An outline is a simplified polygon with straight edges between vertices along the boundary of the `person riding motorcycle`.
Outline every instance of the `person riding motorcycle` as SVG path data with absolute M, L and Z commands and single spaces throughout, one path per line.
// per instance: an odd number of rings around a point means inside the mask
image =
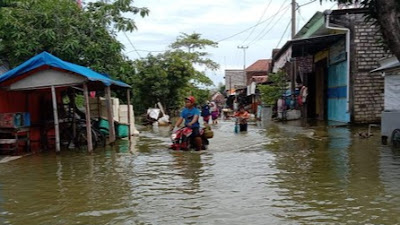
M 192 133 L 190 137 L 191 138 L 192 138 L 194 143 L 196 151 L 202 150 L 202 140 L 200 132 L 200 125 L 198 121 L 199 119 L 200 114 L 200 110 L 195 107 L 195 98 L 192 96 L 190 96 L 185 98 L 185 107 L 181 112 L 180 116 L 176 123 L 174 128 L 173 131 L 176 131 L 183 121 L 184 121 L 185 126 L 190 128 L 192 129 Z

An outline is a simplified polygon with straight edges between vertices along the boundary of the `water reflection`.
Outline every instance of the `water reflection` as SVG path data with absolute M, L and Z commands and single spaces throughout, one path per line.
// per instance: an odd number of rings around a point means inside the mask
M 201 153 L 195 152 L 186 152 L 174 151 L 176 152 L 171 152 L 174 161 L 173 165 L 174 169 L 179 171 L 178 174 L 182 176 L 182 178 L 188 180 L 187 184 L 188 184 L 187 190 L 190 190 L 191 192 L 195 192 L 199 191 L 200 185 L 200 178 L 204 171 L 202 168 L 203 164 L 201 161 Z
M 296 122 L 278 123 L 257 123 L 250 125 L 247 133 L 234 134 L 232 121 L 222 121 L 213 127 L 215 136 L 210 141 L 210 149 L 202 152 L 180 152 L 166 149 L 170 143 L 168 127 L 142 127 L 141 137 L 135 137 L 130 145 L 127 140 L 121 140 L 113 146 L 95 150 L 93 156 L 83 152 L 64 151 L 60 154 L 46 153 L 26 157 L 0 165 L 0 223 L 17 225 L 22 224 L 399 224 L 400 192 L 398 185 L 400 181 L 400 151 L 380 144 L 378 129 L 371 138 L 361 139 L 356 134 L 363 128 L 330 126 L 325 124 Z

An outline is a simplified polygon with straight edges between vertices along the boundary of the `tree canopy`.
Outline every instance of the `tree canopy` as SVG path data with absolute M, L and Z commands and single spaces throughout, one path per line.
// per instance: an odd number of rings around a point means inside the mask
M 200 39 L 200 34 L 195 33 L 192 35 L 185 35 L 178 37 L 177 41 L 171 44 L 171 49 L 161 54 L 154 56 L 150 54 L 145 58 L 134 61 L 137 73 L 134 75 L 133 90 L 136 101 L 141 101 L 139 110 L 142 111 L 153 106 L 156 102 L 160 101 L 169 109 L 176 109 L 182 105 L 184 96 L 193 95 L 197 98 L 199 104 L 203 102 L 209 97 L 209 91 L 204 88 L 213 84 L 211 80 L 203 71 L 199 71 L 195 65 L 201 65 L 211 69 L 218 68 L 218 64 L 207 58 L 207 53 L 196 51 L 205 48 L 209 45 L 216 48 L 215 42 L 205 39 Z M 181 48 L 188 48 L 187 51 L 182 50 Z
M 123 17 L 124 13 L 140 14 L 145 17 L 149 12 L 147 8 L 137 8 L 131 6 L 132 0 L 117 0 L 107 3 L 103 1 L 91 2 L 82 9 L 73 1 L 69 0 L 16 0 L 9 4 L 3 4 L 0 10 L 0 53 L 1 59 L 9 61 L 11 67 L 15 66 L 44 50 L 67 61 L 89 67 L 99 72 L 113 75 L 116 79 L 122 72 L 126 74 L 127 70 L 134 71 L 127 59 L 121 52 L 124 46 L 116 39 L 116 31 L 131 31 L 137 28 L 132 19 Z

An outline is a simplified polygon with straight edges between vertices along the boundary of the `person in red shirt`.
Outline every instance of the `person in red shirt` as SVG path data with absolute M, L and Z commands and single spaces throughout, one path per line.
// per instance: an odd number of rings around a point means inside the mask
M 248 122 L 247 124 L 247 122 L 250 116 L 248 112 L 244 109 L 244 106 L 240 106 L 238 111 L 234 114 L 234 117 L 236 117 L 238 121 L 240 127 L 240 131 L 247 131 Z

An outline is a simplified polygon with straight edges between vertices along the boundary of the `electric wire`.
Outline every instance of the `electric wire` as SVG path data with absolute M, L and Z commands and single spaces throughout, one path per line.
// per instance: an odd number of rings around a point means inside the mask
M 142 57 L 138 51 L 137 51 L 135 47 L 126 33 L 127 32 L 123 32 L 129 43 L 130 43 L 134 50 L 137 54 L 139 57 L 139 58 L 143 58 Z
M 261 21 L 264 16 L 266 12 L 269 8 L 269 7 L 272 2 L 272 0 L 270 0 L 267 5 L 264 9 L 264 10 L 262 14 L 258 20 L 256 24 L 257 24 Z M 255 29 L 255 27 L 253 27 L 253 28 L 249 34 L 246 38 L 242 43 L 243 45 L 253 33 Z
M 241 31 L 232 35 L 229 36 L 221 39 L 215 42 L 217 42 L 218 43 L 224 41 L 241 34 L 253 28 L 254 27 L 260 26 L 259 25 L 269 21 L 269 20 L 274 18 L 276 15 L 280 13 L 278 9 L 278 12 L 262 21 Z M 286 2 L 288 0 L 284 1 Z M 289 5 L 290 7 L 290 4 Z
M 290 6 L 290 4 L 289 3 L 286 7 L 282 8 L 284 6 L 285 0 L 276 13 L 269 18 L 272 18 L 265 26 L 255 37 L 252 41 L 248 42 L 247 45 L 253 44 L 255 41 L 260 39 L 259 37 L 263 34 L 268 27 L 270 27 L 271 23 L 273 23 L 278 15 L 283 12 L 283 14 L 281 16 L 286 13 Z M 265 37 L 265 34 L 264 35 Z
M 286 27 L 276 47 L 277 48 L 278 48 L 281 42 L 289 27 L 291 23 L 291 22 L 290 20 Z
M 261 21 L 261 20 L 264 16 L 272 1 L 273 0 L 270 0 L 263 13 L 256 24 L 245 29 L 239 32 L 229 36 L 216 41 L 218 43 L 232 38 L 236 36 L 251 30 L 250 34 L 247 37 L 243 42 L 243 43 L 247 41 L 250 36 L 254 33 L 256 27 L 269 21 L 269 23 L 264 27 L 263 31 L 259 33 L 255 39 L 247 44 L 248 46 L 260 40 L 272 30 L 272 28 L 276 26 L 277 22 L 270 28 L 267 32 L 263 33 L 266 29 L 272 22 L 279 13 L 281 13 L 281 9 L 287 0 L 285 0 L 281 6 L 275 14 Z M 125 32 L 124 33 L 124 34 L 128 40 L 128 41 L 134 50 L 125 53 L 128 54 L 134 51 L 141 59 L 141 56 L 139 52 L 165 52 L 165 49 L 164 51 L 158 50 L 152 50 L 136 49 L 135 47 Z M 304 21 L 305 21 L 304 17 L 301 14 L 299 9 L 303 6 L 316 2 L 316 0 L 313 0 L 309 2 L 301 5 L 297 5 L 297 11 L 299 11 L 300 18 Z M 286 12 L 291 4 L 289 4 L 289 5 L 282 9 L 282 10 L 286 10 L 284 12 L 278 20 L 279 21 L 283 16 Z M 331 9 L 337 4 L 335 3 L 329 8 Z M 287 26 L 283 35 L 283 37 L 288 28 L 288 26 Z M 282 39 L 282 36 L 278 44 L 279 45 Z M 261 35 L 262 33 L 262 37 L 260 37 Z
M 248 45 L 250 45 L 258 41 L 259 41 L 267 35 L 278 23 L 279 22 L 280 22 L 284 15 L 285 17 L 286 13 L 290 7 L 289 6 L 291 5 L 287 6 L 281 15 L 275 23 L 266 31 L 265 30 L 267 27 L 264 28 L 262 32 L 260 32 L 260 34 L 254 39 L 252 40 L 254 41 L 249 42 Z
M 159 52 L 164 52 L 166 51 L 158 50 L 150 50 L 138 49 L 134 49 L 136 50 L 132 50 L 124 53 L 128 54 L 135 51 L 142 52 L 147 52 L 151 53 L 156 52 L 161 53 Z
M 316 2 L 316 0 L 313 0 L 309 2 L 304 4 L 300 5 L 297 4 L 297 6 L 296 10 L 301 7 L 312 3 Z

